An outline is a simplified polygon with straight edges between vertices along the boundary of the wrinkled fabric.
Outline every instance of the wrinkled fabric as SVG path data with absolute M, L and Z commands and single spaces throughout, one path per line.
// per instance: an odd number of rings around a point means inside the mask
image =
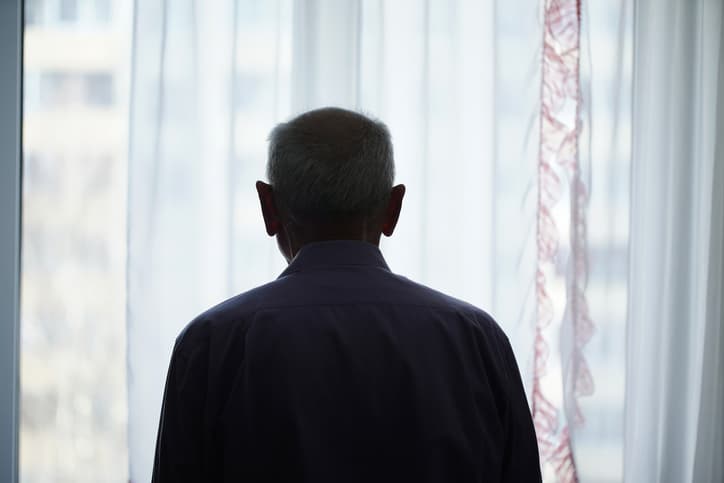
M 445 482 L 541 481 L 538 450 L 529 408 L 509 340 L 494 320 L 484 311 L 392 273 L 375 245 L 359 241 L 333 241 L 305 245 L 277 280 L 230 299 L 198 316 L 178 335 L 169 367 L 157 440 L 153 482 L 211 481 L 382 482 L 388 481 Z

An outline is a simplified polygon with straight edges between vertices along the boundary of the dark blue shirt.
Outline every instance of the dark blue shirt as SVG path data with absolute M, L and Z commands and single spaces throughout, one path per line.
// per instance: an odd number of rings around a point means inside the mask
M 305 245 L 277 280 L 228 300 L 197 317 L 178 336 L 169 367 L 157 443 L 153 477 L 156 482 L 465 482 L 536 482 L 541 480 L 535 433 L 516 362 L 507 337 L 491 317 L 478 308 L 391 273 L 377 247 L 362 241 L 333 241 Z

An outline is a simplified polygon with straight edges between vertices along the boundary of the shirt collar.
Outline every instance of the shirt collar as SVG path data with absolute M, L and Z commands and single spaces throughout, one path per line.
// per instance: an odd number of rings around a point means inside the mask
M 355 240 L 334 240 L 328 241 L 316 242 L 304 245 L 279 277 L 283 277 L 291 273 L 315 269 L 320 267 L 343 266 L 365 266 L 378 267 L 390 271 L 378 247 L 368 242 Z

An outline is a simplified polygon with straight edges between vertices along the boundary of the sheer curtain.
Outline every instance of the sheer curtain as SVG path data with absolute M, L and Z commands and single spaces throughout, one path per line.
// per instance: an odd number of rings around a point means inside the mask
M 265 140 L 269 127 L 290 113 L 290 92 L 292 12 L 290 2 L 244 1 L 157 1 L 136 2 L 135 10 L 130 131 L 128 250 L 128 310 L 127 317 L 130 479 L 137 482 L 149 480 L 166 368 L 175 336 L 197 313 L 237 292 L 267 281 L 282 269 L 282 261 L 273 255 L 273 245 L 259 228 L 257 202 L 252 183 L 263 175 Z
M 334 105 L 360 110 L 385 121 L 392 131 L 399 181 L 409 188 L 397 233 L 381 245 L 392 270 L 482 307 L 495 316 L 512 341 L 532 405 L 536 405 L 536 387 L 549 403 L 545 431 L 544 469 L 547 480 L 620 481 L 622 474 L 629 191 L 632 2 L 628 1 L 478 0 L 182 0 L 136 1 L 131 98 L 128 245 L 128 371 L 130 480 L 145 481 L 149 478 L 166 369 L 175 336 L 196 314 L 224 299 L 277 276 L 284 261 L 264 233 L 252 183 L 264 176 L 266 136 L 273 124 L 309 108 Z M 547 206 L 557 243 L 540 265 L 541 169 L 551 170 L 561 184 Z M 584 294 L 591 323 L 588 337 L 576 339 L 577 303 Z M 569 82 L 556 77 L 570 35 L 574 36 Z M 541 325 L 541 269 L 545 276 L 549 324 Z M 569 136 L 565 150 L 545 142 L 540 133 Z M 575 385 L 577 374 L 589 374 L 587 390 Z M 562 86 L 560 102 L 552 102 L 548 89 Z M 553 114 L 562 123 L 548 126 L 545 113 Z
M 633 125 L 633 164 L 631 190 L 631 233 L 626 402 L 626 481 L 678 481 L 715 482 L 724 480 L 724 417 L 724 364 L 723 259 L 724 201 L 721 190 L 724 185 L 724 35 L 722 2 L 701 0 L 688 2 L 640 0 L 637 5 L 635 37 L 636 50 Z

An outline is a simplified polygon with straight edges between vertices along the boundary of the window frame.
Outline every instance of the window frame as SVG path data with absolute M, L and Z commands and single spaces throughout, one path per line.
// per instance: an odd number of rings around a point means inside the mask
M 21 204 L 22 75 L 23 0 L 0 1 L 0 389 L 0 435 L 0 481 L 17 482 L 19 461 L 19 331 Z

